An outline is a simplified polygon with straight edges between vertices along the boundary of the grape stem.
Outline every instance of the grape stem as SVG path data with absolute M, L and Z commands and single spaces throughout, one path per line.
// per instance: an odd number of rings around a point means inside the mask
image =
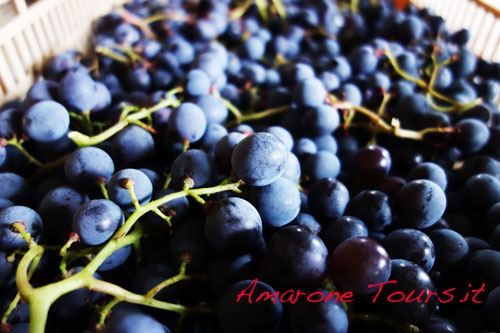
M 436 73 L 440 65 L 436 66 L 437 70 L 434 71 L 433 76 L 431 79 L 431 83 L 427 84 L 424 80 L 413 76 L 407 73 L 400 67 L 395 58 L 390 51 L 386 49 L 383 52 L 387 57 L 390 63 L 398 75 L 411 82 L 415 83 L 426 92 L 435 97 L 453 106 L 452 111 L 459 111 L 464 109 L 467 105 L 452 99 L 442 94 L 434 89 L 433 86 L 435 79 Z M 443 66 L 447 64 L 446 60 L 442 65 Z M 477 101 L 473 102 L 477 104 Z
M 68 137 L 76 143 L 80 147 L 92 146 L 102 142 L 108 139 L 126 127 L 131 123 L 136 123 L 140 120 L 148 117 L 155 112 L 164 108 L 172 106 L 177 107 L 180 102 L 173 96 L 183 89 L 178 87 L 173 89 L 167 93 L 166 99 L 161 101 L 152 107 L 148 108 L 140 109 L 134 106 L 124 107 L 119 121 L 115 124 L 104 131 L 94 136 L 88 136 L 82 133 L 75 131 L 68 132 Z M 137 111 L 138 112 L 130 113 L 133 111 Z
M 145 214 L 172 200 L 194 194 L 198 196 L 208 195 L 225 191 L 237 191 L 243 182 L 239 181 L 235 183 L 220 185 L 213 187 L 194 189 L 186 188 L 181 191 L 170 194 L 139 207 L 129 216 L 125 222 L 108 242 L 104 245 L 90 262 L 81 271 L 62 280 L 40 287 L 34 288 L 29 282 L 30 272 L 34 271 L 37 262 L 44 252 L 44 247 L 37 244 L 18 222 L 12 225 L 18 230 L 29 245 L 29 249 L 22 258 L 19 263 L 16 274 L 16 282 L 20 295 L 30 303 L 30 333 L 40 333 L 44 332 L 50 306 L 61 296 L 77 289 L 86 288 L 111 295 L 120 300 L 175 312 L 181 314 L 186 313 L 189 309 L 184 306 L 160 301 L 145 295 L 135 294 L 111 283 L 95 279 L 93 275 L 106 259 L 115 251 L 123 246 L 137 242 L 142 236 L 142 232 L 139 228 L 128 234 L 138 220 Z
M 454 131 L 454 129 L 449 127 L 438 127 L 428 128 L 418 131 L 401 128 L 398 119 L 393 118 L 390 124 L 383 120 L 381 116 L 374 112 L 364 107 L 355 105 L 349 102 L 336 100 L 335 96 L 331 95 L 330 98 L 334 107 L 351 111 L 358 112 L 369 118 L 374 123 L 378 130 L 388 133 L 401 138 L 416 140 L 423 140 L 426 134 L 433 133 L 450 133 Z
M 188 261 L 186 260 L 182 260 L 181 263 L 178 274 L 172 277 L 165 280 L 154 287 L 146 293 L 145 297 L 148 298 L 153 298 L 162 290 L 168 287 L 169 286 L 186 279 L 188 279 L 192 276 L 185 274 L 186 268 Z

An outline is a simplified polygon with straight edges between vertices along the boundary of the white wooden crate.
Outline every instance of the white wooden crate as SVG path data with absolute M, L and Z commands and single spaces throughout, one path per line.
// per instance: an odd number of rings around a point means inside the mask
M 471 48 L 476 54 L 486 60 L 500 62 L 500 0 L 411 0 L 414 4 L 421 8 L 430 8 L 434 13 L 443 17 L 446 25 L 450 30 L 455 31 L 466 27 L 471 33 L 471 37 L 467 46 Z
M 0 0 L 0 105 L 7 100 L 23 95 L 34 81 L 41 68 L 43 61 L 65 50 L 72 49 L 86 51 L 89 45 L 89 38 L 93 21 L 97 18 L 110 12 L 113 6 L 121 5 L 125 0 L 20 0 Z

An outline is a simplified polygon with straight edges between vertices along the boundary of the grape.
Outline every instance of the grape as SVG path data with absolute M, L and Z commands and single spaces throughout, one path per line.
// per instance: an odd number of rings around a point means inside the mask
M 429 320 L 424 324 L 423 328 L 425 332 L 434 333 L 457 333 L 459 332 L 457 327 L 450 321 L 446 319 L 436 315 L 434 315 L 429 318 Z
M 252 36 L 245 41 L 243 45 L 244 51 L 247 57 L 252 60 L 258 60 L 264 56 L 266 46 L 264 41 L 256 36 Z
M 323 104 L 327 95 L 326 90 L 320 80 L 316 78 L 308 78 L 298 83 L 294 90 L 294 95 L 300 105 L 308 107 L 318 107 Z
M 382 192 L 374 190 L 366 190 L 359 193 L 350 200 L 348 208 L 349 214 L 362 220 L 370 230 L 377 231 L 383 230 L 391 224 L 392 220 L 392 213 L 389 201 L 388 196 Z
M 343 214 L 349 201 L 349 193 L 346 187 L 340 182 L 331 178 L 322 178 L 313 187 L 308 197 L 308 204 L 313 215 L 321 220 L 326 219 L 335 219 Z
M 253 282 L 250 280 L 244 280 L 233 284 L 226 289 L 219 302 L 218 307 L 218 320 L 223 332 L 227 333 L 234 332 L 248 333 L 257 332 L 275 332 L 279 326 L 281 321 L 283 310 L 281 303 L 277 302 L 274 303 L 270 300 L 250 303 L 248 299 L 243 298 L 237 303 L 237 296 Z M 257 281 L 253 290 L 253 295 L 259 295 L 262 293 L 267 292 L 271 294 L 275 292 L 273 288 L 265 282 Z
M 112 96 L 110 91 L 106 85 L 100 82 L 96 82 L 97 94 L 97 103 L 92 109 L 93 112 L 98 112 L 106 110 L 111 104 L 112 102 Z
M 183 103 L 171 113 L 168 122 L 169 130 L 176 134 L 181 140 L 189 140 L 189 142 L 195 142 L 201 139 L 207 127 L 207 120 L 202 110 L 195 104 L 188 102 Z M 192 121 L 192 119 L 196 119 L 198 121 Z
M 136 67 L 128 73 L 127 81 L 127 85 L 130 91 L 139 91 L 146 92 L 150 89 L 151 85 L 151 76 L 148 71 L 146 67 Z
M 70 109 L 82 112 L 90 110 L 96 106 L 99 98 L 98 92 L 96 84 L 88 74 L 80 72 L 72 71 L 67 73 L 61 81 L 59 87 L 59 94 L 64 104 L 67 105 Z
M 388 174 L 391 167 L 391 158 L 389 152 L 385 149 L 383 147 L 371 145 L 371 146 L 360 149 L 355 155 L 353 159 L 353 164 L 354 168 L 353 173 L 356 181 L 363 185 L 372 186 L 380 183 L 387 174 Z
M 36 82 L 28 91 L 26 96 L 25 103 L 27 106 L 31 106 L 41 101 L 48 100 L 50 101 L 57 100 L 58 96 L 58 89 L 59 87 L 58 83 L 50 80 L 41 80 L 43 81 Z
M 283 143 L 275 136 L 268 133 L 260 132 L 246 137 L 237 144 L 232 153 L 231 162 L 235 174 L 249 185 L 258 186 L 264 186 L 273 182 L 283 174 L 288 156 L 288 151 Z
M 456 146 L 466 153 L 473 153 L 477 152 L 483 148 L 486 144 L 490 136 L 490 132 L 487 126 L 482 122 L 476 119 L 465 119 L 458 122 L 455 126 L 455 130 L 453 133 L 453 140 Z
M 445 229 L 433 230 L 429 235 L 435 248 L 436 258 L 436 266 L 444 267 L 454 265 L 463 261 L 469 253 L 469 248 L 465 239 L 458 233 L 452 230 Z
M 239 255 L 249 253 L 256 249 L 262 236 L 262 220 L 257 210 L 248 201 L 235 197 L 219 200 L 212 209 L 208 212 L 205 224 L 205 231 L 206 237 L 211 246 L 220 254 L 229 255 Z
M 256 262 L 251 255 L 248 254 L 237 257 L 228 257 L 230 258 L 221 257 L 212 263 L 210 270 L 210 287 L 213 292 L 219 295 L 223 293 L 231 284 L 250 278 L 255 275 L 256 266 Z
M 331 135 L 322 135 L 324 136 L 314 137 L 313 139 L 318 151 L 326 151 L 336 155 L 338 147 L 335 138 Z
M 129 244 L 122 247 L 116 250 L 102 263 L 98 269 L 98 272 L 103 272 L 110 271 L 122 265 L 129 257 L 132 252 L 132 245 Z
M 0 198 L 9 200 L 17 204 L 29 202 L 29 199 L 31 195 L 31 188 L 27 181 L 21 176 L 17 174 L 9 172 L 2 172 L 0 175 L 0 187 L 2 190 L 0 193 Z
M 114 314 L 107 323 L 105 328 L 103 332 L 108 333 L 128 333 L 145 331 L 153 333 L 170 333 L 171 331 L 165 326 L 159 322 L 151 316 L 140 312 L 127 312 L 123 313 Z
M 83 323 L 92 309 L 89 304 L 97 301 L 103 295 L 97 292 L 91 291 L 85 288 L 77 289 L 60 297 L 53 305 L 51 309 L 51 314 L 54 314 L 59 320 L 68 321 L 73 324 L 78 323 Z M 81 266 L 70 268 L 69 273 L 74 274 L 82 271 L 83 267 Z M 94 273 L 93 277 L 97 279 L 102 279 L 98 273 Z
M 340 120 L 337 110 L 331 106 L 327 105 L 321 105 L 317 107 L 308 111 L 304 116 L 304 125 L 307 130 L 311 135 L 316 136 L 321 136 L 325 135 L 330 134 L 339 126 Z
M 349 61 L 355 74 L 369 74 L 375 71 L 378 61 L 377 57 L 375 55 L 374 51 L 371 47 L 367 46 L 362 46 L 352 51 L 349 57 Z
M 322 227 L 319 223 L 312 215 L 305 213 L 299 213 L 296 217 L 292 222 L 291 224 L 293 225 L 297 225 L 308 229 L 312 232 L 318 235 L 321 231 Z
M 260 187 L 251 187 L 248 194 L 248 200 L 252 203 L 259 213 L 261 217 L 264 226 L 279 227 L 283 226 L 291 222 L 297 215 L 299 213 L 301 204 L 299 191 L 296 185 L 287 179 L 282 177 L 268 185 Z
M 85 203 L 78 208 L 74 214 L 73 218 L 72 227 L 73 231 L 77 233 L 82 241 L 89 245 L 98 245 L 106 242 L 123 223 L 124 221 L 124 216 L 119 206 L 111 201 L 102 199 L 95 199 Z
M 228 114 L 228 110 L 225 104 L 218 98 L 212 95 L 205 95 L 197 97 L 196 104 L 204 113 L 208 124 L 221 124 L 227 120 Z
M 331 268 L 335 282 L 342 288 L 349 291 L 360 294 L 366 294 L 373 293 L 375 290 L 367 286 L 382 283 L 388 281 L 391 270 L 390 259 L 385 249 L 378 243 L 368 238 L 362 237 L 356 237 L 345 240 L 336 247 L 331 257 Z
M 326 302 L 316 302 L 312 303 L 299 298 L 299 301 L 291 306 L 289 311 L 289 324 L 293 333 L 308 332 L 324 332 L 347 333 L 349 324 L 346 312 L 340 304 L 331 300 Z M 323 297 L 327 297 L 329 293 L 328 291 L 321 289 L 313 289 L 310 295 L 313 293 L 323 294 Z
M 445 210 L 447 202 L 445 194 L 437 184 L 428 180 L 413 180 L 402 186 L 396 197 L 395 211 L 402 225 L 409 227 L 422 228 L 430 227 L 438 221 L 442 216 Z
M 472 209 L 479 212 L 487 210 L 490 207 L 500 201 L 500 181 L 496 178 L 488 174 L 478 174 L 469 178 L 464 185 L 464 197 L 466 205 Z
M 96 187 L 96 181 L 101 177 L 108 181 L 114 172 L 114 163 L 110 156 L 102 149 L 95 147 L 84 147 L 86 148 L 81 148 L 72 153 L 71 155 L 65 163 L 65 175 L 69 182 L 76 186 L 87 189 L 91 189 Z
M 136 169 L 122 169 L 114 174 L 110 179 L 107 188 L 110 200 L 114 201 L 119 206 L 126 211 L 133 212 L 135 209 L 132 198 L 129 191 L 125 186 L 124 182 L 130 179 L 133 181 L 133 189 L 140 205 L 144 205 L 150 201 L 152 197 L 152 184 L 148 177 L 142 172 Z
M 500 308 L 500 287 L 496 287 L 495 289 L 491 291 L 486 299 L 484 306 L 485 306 L 486 317 L 489 327 L 493 330 L 500 330 L 500 321 L 498 315 Z
M 194 186 L 195 188 L 203 186 L 209 182 L 213 174 L 213 163 L 209 156 L 203 151 L 196 149 L 191 149 L 179 155 L 175 160 L 172 166 L 172 186 L 178 189 L 182 189 L 185 181 L 189 176 L 194 182 Z
M 8 207 L 13 206 L 14 206 L 14 203 L 11 201 L 7 199 L 1 198 L 0 199 L 0 210 L 2 210 Z
M 314 141 L 308 138 L 301 138 L 295 143 L 293 151 L 297 157 L 301 160 L 302 160 L 308 157 L 308 156 L 316 154 L 318 150 L 316 145 Z
M 500 285 L 500 252 L 491 249 L 477 250 L 469 256 L 466 266 L 466 276 L 471 283 L 474 283 L 480 287 L 483 282 L 489 288 L 495 288 Z
M 280 139 L 288 150 L 292 150 L 294 144 L 293 137 L 288 130 L 280 126 L 271 126 L 266 129 L 266 133 L 267 132 L 274 135 Z
M 50 190 L 42 199 L 38 208 L 38 211 L 44 223 L 45 235 L 53 240 L 66 241 L 71 231 L 71 222 L 74 214 L 80 206 L 87 202 L 89 199 L 87 195 L 70 186 L 63 186 Z
M 425 162 L 427 163 L 422 163 L 417 166 L 411 170 L 408 176 L 409 180 L 421 179 L 425 179 L 430 180 L 434 182 L 444 191 L 446 190 L 447 182 L 447 177 L 445 171 L 438 165 L 434 163 L 430 162 Z
M 409 261 L 401 259 L 393 259 L 391 262 L 391 272 L 389 280 L 397 280 L 396 284 L 388 284 L 384 286 L 380 295 L 377 301 L 380 305 L 387 313 L 395 318 L 417 324 L 425 323 L 429 320 L 436 310 L 437 306 L 437 298 L 435 295 L 429 296 L 429 292 L 437 293 L 436 287 L 427 273 L 419 266 Z M 421 298 L 421 302 L 414 301 L 412 302 L 390 302 L 386 299 L 394 292 L 401 292 L 408 296 L 411 291 L 414 291 L 411 299 L 417 298 L 422 291 L 425 290 Z M 397 295 L 397 299 L 401 299 L 401 295 Z M 373 289 L 378 291 L 378 287 Z
M 312 181 L 316 181 L 323 178 L 336 178 L 340 171 L 340 162 L 335 154 L 325 151 L 319 150 L 316 154 L 308 156 L 305 161 L 303 171 L 306 176 Z
M 368 237 L 368 229 L 364 223 L 359 219 L 355 217 L 349 216 L 341 216 L 331 223 L 327 225 L 326 229 L 322 237 L 329 250 L 333 251 L 336 247 L 344 241 L 352 238 L 361 237 Z
M 404 259 L 412 262 L 420 266 L 428 273 L 434 265 L 436 257 L 434 244 L 430 237 L 418 230 L 405 228 L 393 231 L 385 237 L 382 244 L 392 259 Z M 445 232 L 451 230 L 436 230 L 432 232 Z
M 20 248 L 24 248 L 28 245 L 17 229 L 12 228 L 12 224 L 18 222 L 26 232 L 30 233 L 32 238 L 37 241 L 41 238 L 43 230 L 43 223 L 38 213 L 34 210 L 28 207 L 22 206 L 11 206 L 0 211 L 0 250 L 5 251 L 12 251 Z
M 22 129 L 22 120 L 24 112 L 23 110 L 15 108 L 11 108 L 9 109 L 5 109 L 0 112 L 0 137 L 5 138 L 10 138 L 15 135 L 20 134 Z
M 114 38 L 117 43 L 121 44 L 125 44 L 132 45 L 139 41 L 140 37 L 139 31 L 133 26 L 129 24 L 123 23 L 122 23 L 116 27 L 114 34 Z
M 325 271 L 328 252 L 326 247 L 322 240 L 308 229 L 300 226 L 291 225 L 279 229 L 274 234 L 269 244 L 268 255 L 272 264 L 273 274 L 280 283 L 287 286 L 296 286 L 313 285 L 317 283 Z
M 294 154 L 290 152 L 288 155 L 287 161 L 285 165 L 285 170 L 283 174 L 282 173 L 282 177 L 287 179 L 291 181 L 292 183 L 297 184 L 298 184 L 300 179 L 301 173 L 301 168 L 300 163 L 298 159 Z
M 246 136 L 238 132 L 230 132 L 218 141 L 215 146 L 214 154 L 215 158 L 215 162 L 217 169 L 220 173 L 229 173 L 231 169 L 231 158 L 234 147 Z
M 133 125 L 126 128 L 114 137 L 112 144 L 112 153 L 114 158 L 124 165 L 129 166 L 134 166 L 142 164 L 152 158 L 155 152 L 155 145 L 153 137 L 149 132 L 139 126 Z
M 22 122 L 25 133 L 32 139 L 42 142 L 52 142 L 62 137 L 68 131 L 70 119 L 67 110 L 59 103 L 52 101 L 41 101 L 31 106 L 24 115 Z

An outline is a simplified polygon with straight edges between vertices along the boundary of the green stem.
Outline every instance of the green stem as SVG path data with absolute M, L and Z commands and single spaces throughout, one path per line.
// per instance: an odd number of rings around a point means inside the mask
M 182 305 L 159 301 L 153 298 L 147 298 L 146 296 L 133 293 L 121 287 L 105 281 L 93 278 L 88 280 L 88 288 L 91 290 L 105 293 L 111 295 L 120 300 L 132 303 L 146 305 L 156 308 L 170 311 L 175 312 L 181 314 L 187 312 L 188 308 Z
M 243 122 L 254 121 L 266 118 L 275 115 L 279 114 L 286 111 L 290 109 L 290 105 L 286 105 L 278 107 L 269 109 L 260 112 L 249 114 L 243 115 L 239 118 L 238 118 L 234 121 L 228 122 L 225 127 L 230 127 L 243 123 Z
M 167 287 L 176 283 L 183 280 L 190 278 L 190 276 L 185 274 L 186 267 L 188 263 L 187 261 L 182 261 L 179 269 L 179 273 L 176 275 L 172 277 L 165 280 L 154 287 L 146 293 L 145 297 L 148 298 L 152 298 L 158 294 L 159 292 Z
M 131 114 L 129 113 L 137 108 L 135 107 L 124 107 L 119 121 L 104 131 L 94 136 L 88 136 L 76 131 L 72 131 L 68 133 L 68 137 L 76 143 L 80 147 L 92 146 L 102 142 L 110 138 L 129 125 L 129 123 L 148 117 L 153 113 L 161 109 L 166 107 L 178 105 L 179 102 L 173 98 L 173 94 L 179 91 L 179 88 L 175 88 L 167 94 L 167 98 L 161 101 L 153 107 L 140 110 L 140 111 Z
M 214 89 L 212 94 L 218 98 L 222 100 L 228 109 L 234 116 L 236 119 L 237 120 L 241 119 L 242 117 L 243 116 L 241 111 L 233 104 L 228 100 L 222 97 L 218 91 L 217 89 Z
M 19 140 L 15 137 L 11 139 L 6 141 L 5 140 L 5 144 L 14 146 L 15 147 L 27 158 L 29 162 L 34 164 L 38 166 L 38 167 L 42 167 L 43 165 L 44 164 L 34 157 L 22 146 L 23 140 Z

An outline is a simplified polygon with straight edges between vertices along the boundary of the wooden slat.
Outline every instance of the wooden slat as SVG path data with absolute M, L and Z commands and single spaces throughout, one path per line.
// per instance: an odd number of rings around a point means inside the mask
M 487 36 L 488 36 L 485 43 L 485 47 L 482 51 L 480 55 L 483 58 L 487 60 L 491 60 L 492 59 L 494 54 L 495 48 L 500 42 L 500 21 L 496 20 L 492 26 Z
M 7 63 L 3 54 L 3 52 L 0 48 L 0 83 L 5 94 L 7 94 L 16 87 L 16 83 L 9 67 Z
M 32 64 L 34 60 L 29 51 L 29 49 L 24 36 L 21 32 L 20 34 L 16 35 L 13 40 L 17 51 L 20 57 L 20 60 L 22 64 L 25 71 L 26 72 L 31 69 Z
M 6 41 L 1 48 L 5 56 L 7 62 L 16 82 L 21 82 L 26 74 L 19 59 L 20 58 L 14 46 L 12 41 Z

